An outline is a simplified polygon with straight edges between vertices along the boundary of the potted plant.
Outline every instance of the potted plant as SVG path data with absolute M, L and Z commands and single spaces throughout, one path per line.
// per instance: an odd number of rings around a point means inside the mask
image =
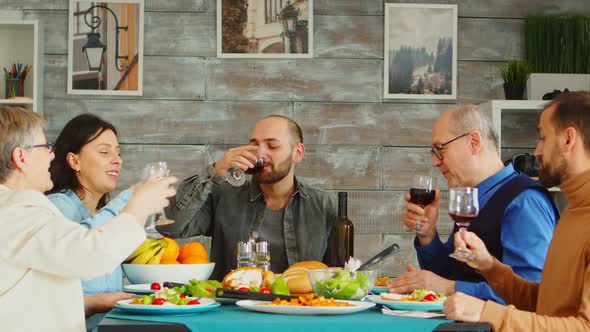
M 513 59 L 503 64 L 499 65 L 498 70 L 500 75 L 504 82 L 503 85 L 506 99 L 511 100 L 520 100 L 524 99 L 524 91 L 526 83 L 531 72 L 531 69 L 529 65 L 526 61 Z

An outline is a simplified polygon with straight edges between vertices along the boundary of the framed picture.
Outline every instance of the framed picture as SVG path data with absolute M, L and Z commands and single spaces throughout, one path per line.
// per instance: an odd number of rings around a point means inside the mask
M 457 63 L 457 5 L 411 4 L 389 4 L 385 5 L 384 58 L 384 98 L 415 99 L 456 99 Z
M 217 56 L 223 58 L 313 58 L 313 0 L 217 0 Z
M 70 0 L 69 5 L 68 71 L 68 94 L 107 95 L 131 95 L 138 96 L 142 95 L 143 63 L 143 32 L 144 18 L 143 0 L 105 0 L 101 1 L 79 0 Z

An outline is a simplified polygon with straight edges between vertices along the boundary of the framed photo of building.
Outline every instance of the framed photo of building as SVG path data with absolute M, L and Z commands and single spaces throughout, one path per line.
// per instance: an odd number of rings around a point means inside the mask
M 104 0 L 100 1 L 84 0 L 70 0 L 69 5 L 68 59 L 67 92 L 71 94 L 102 95 L 128 95 L 138 96 L 142 95 L 143 66 L 143 34 L 144 16 L 143 0 Z
M 456 99 L 457 73 L 457 5 L 419 4 L 400 4 L 386 3 L 385 8 L 384 55 L 384 98 L 413 99 Z
M 217 56 L 223 58 L 313 58 L 313 0 L 217 0 Z

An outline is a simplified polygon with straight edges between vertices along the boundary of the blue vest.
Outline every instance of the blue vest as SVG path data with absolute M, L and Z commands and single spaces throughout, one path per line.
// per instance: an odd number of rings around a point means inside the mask
M 501 235 L 502 221 L 505 211 L 508 206 L 519 194 L 528 189 L 535 189 L 545 194 L 551 203 L 557 217 L 559 217 L 559 213 L 554 201 L 549 192 L 536 181 L 524 175 L 520 174 L 496 191 L 485 206 L 481 209 L 476 218 L 472 221 L 467 230 L 476 234 L 485 244 L 489 253 L 501 261 L 503 257 L 503 249 L 501 241 Z M 485 281 L 484 277 L 465 263 L 452 259 L 449 278 L 452 280 L 457 280 L 471 282 L 478 282 Z M 458 227 L 454 225 L 453 233 L 458 231 Z M 527 236 L 525 233 L 521 236 Z

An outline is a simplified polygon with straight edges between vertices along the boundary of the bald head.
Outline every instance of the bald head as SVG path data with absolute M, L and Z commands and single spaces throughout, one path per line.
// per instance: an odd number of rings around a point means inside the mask
M 282 121 L 286 124 L 289 136 L 291 140 L 293 146 L 299 143 L 303 143 L 303 137 L 301 129 L 299 125 L 295 121 L 288 117 L 280 115 L 269 115 L 258 121 L 257 124 L 261 122 L 269 119 Z

